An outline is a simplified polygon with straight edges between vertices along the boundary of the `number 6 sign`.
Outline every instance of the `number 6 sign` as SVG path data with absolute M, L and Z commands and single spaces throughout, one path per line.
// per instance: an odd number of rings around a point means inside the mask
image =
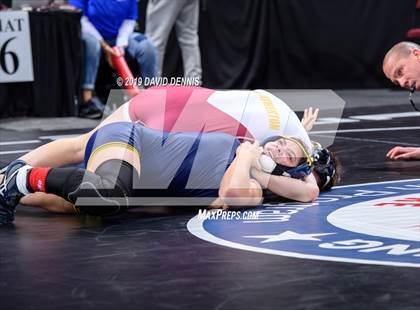
M 14 11 L 16 12 L 0 12 L 0 83 L 19 82 L 28 82 L 34 80 L 33 73 L 32 51 L 31 46 L 29 19 L 27 12 Z

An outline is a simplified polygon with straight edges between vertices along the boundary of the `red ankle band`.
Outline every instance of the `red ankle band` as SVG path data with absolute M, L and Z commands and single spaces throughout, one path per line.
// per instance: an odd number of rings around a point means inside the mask
M 32 168 L 29 174 L 28 179 L 28 184 L 30 188 L 33 192 L 45 192 L 45 184 L 47 175 L 51 168 Z

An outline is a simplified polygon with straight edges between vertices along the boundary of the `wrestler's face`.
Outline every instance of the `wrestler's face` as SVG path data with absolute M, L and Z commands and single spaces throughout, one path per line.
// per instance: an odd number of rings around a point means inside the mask
M 394 83 L 405 89 L 409 89 L 414 86 L 417 90 L 420 89 L 420 50 L 412 49 L 410 55 L 406 57 L 401 57 L 396 55 L 391 57 L 385 64 L 384 62 L 383 70 L 388 79 L 389 79 Z
M 300 162 L 302 157 L 304 157 L 304 154 L 302 150 L 296 142 L 283 138 L 281 138 L 275 141 L 266 143 L 263 148 L 265 154 L 270 156 L 277 164 L 283 165 L 289 167 L 296 167 Z

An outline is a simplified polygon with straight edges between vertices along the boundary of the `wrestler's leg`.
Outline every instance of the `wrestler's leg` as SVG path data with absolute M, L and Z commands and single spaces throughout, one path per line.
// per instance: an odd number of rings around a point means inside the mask
M 93 130 L 85 134 L 73 138 L 61 139 L 57 140 L 41 146 L 34 150 L 33 150 L 20 158 L 22 160 L 33 166 L 48 167 L 58 167 L 68 165 L 81 163 L 83 160 L 86 146 L 88 141 L 94 132 L 105 125 L 117 122 L 126 121 L 128 117 L 124 116 L 125 105 L 129 105 L 129 101 L 114 112 L 104 120 Z
M 138 173 L 131 165 L 124 161 L 116 160 L 108 160 L 100 165 L 95 173 L 90 172 L 82 169 L 70 169 L 58 168 L 54 169 L 48 174 L 46 191 L 60 196 L 64 198 L 75 205 L 75 210 L 85 213 L 102 216 L 118 214 L 126 209 L 128 205 L 127 198 L 132 196 L 132 192 L 134 180 L 138 178 Z
M 133 184 L 139 178 L 140 164 L 140 160 L 137 152 L 124 146 L 111 146 L 111 147 L 95 150 L 89 161 L 88 169 L 72 168 L 41 168 L 37 167 L 29 169 L 27 178 L 20 178 L 28 180 L 25 185 L 19 188 L 26 187 L 32 192 L 41 192 L 56 195 L 65 199 L 70 203 L 75 204 L 79 198 L 92 198 L 81 203 L 83 204 L 76 206 L 76 210 L 95 215 L 111 215 L 119 213 L 127 207 L 126 198 L 132 195 Z M 62 205 L 54 207 L 55 211 L 60 210 L 61 207 L 69 209 L 69 204 L 63 204 L 59 200 L 55 200 L 56 203 L 60 203 Z M 32 197 L 32 202 L 38 197 Z M 44 195 L 43 199 L 49 198 Z M 20 202 L 25 203 L 25 199 Z M 44 206 L 47 201 L 43 201 Z
M 134 180 L 139 178 L 140 170 L 140 132 L 135 125 L 125 122 L 112 124 L 95 132 L 91 138 L 87 146 L 86 157 L 84 158 L 87 169 L 71 168 L 35 168 L 29 167 L 30 171 L 28 175 L 20 178 L 20 180 L 29 180 L 29 187 L 26 183 L 20 188 L 30 188 L 30 192 L 40 191 L 57 195 L 73 203 L 80 197 L 126 197 L 130 195 Z M 115 203 L 111 200 L 105 198 L 105 202 L 110 202 L 115 207 Z M 21 203 L 25 203 L 24 199 Z

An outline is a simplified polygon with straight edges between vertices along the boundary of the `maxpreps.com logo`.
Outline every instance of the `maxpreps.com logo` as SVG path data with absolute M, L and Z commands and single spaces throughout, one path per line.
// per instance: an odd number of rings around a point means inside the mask
M 420 179 L 403 181 L 365 184 L 339 187 L 328 193 L 321 195 L 314 204 L 293 203 L 269 204 L 258 210 L 258 219 L 240 219 L 228 220 L 201 219 L 195 217 L 189 221 L 188 228 L 191 233 L 200 238 L 220 245 L 257 252 L 301 258 L 357 263 L 412 267 L 420 267 Z

